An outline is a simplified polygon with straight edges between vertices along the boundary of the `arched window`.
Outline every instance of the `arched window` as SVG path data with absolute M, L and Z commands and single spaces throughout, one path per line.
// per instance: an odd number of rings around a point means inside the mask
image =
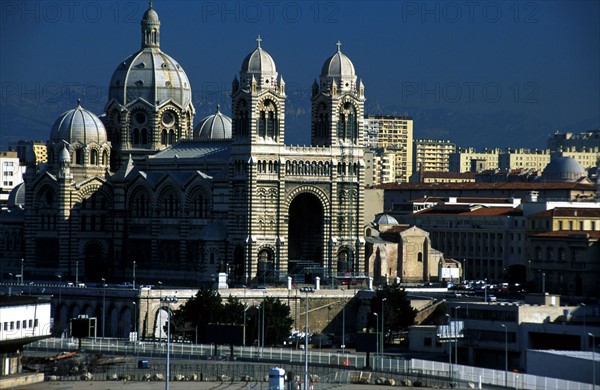
M 175 132 L 173 130 L 169 130 L 169 138 L 168 143 L 169 145 L 173 145 L 174 144 L 176 140 L 175 139 Z
M 347 102 L 343 106 L 340 110 L 337 129 L 338 134 L 338 139 L 344 141 L 348 142 L 355 143 L 357 138 L 357 123 L 356 112 L 354 106 Z
M 90 161 L 91 165 L 98 165 L 98 151 L 94 149 L 92 149 L 90 153 Z
M 84 161 L 84 153 L 83 149 L 79 148 L 75 150 L 76 158 L 76 164 L 81 165 L 83 165 Z
M 140 131 L 138 128 L 134 128 L 132 134 L 132 144 L 134 145 L 138 145 L 140 141 Z
M 140 138 L 140 143 L 144 145 L 148 144 L 148 130 L 145 128 L 144 127 L 141 131 Z

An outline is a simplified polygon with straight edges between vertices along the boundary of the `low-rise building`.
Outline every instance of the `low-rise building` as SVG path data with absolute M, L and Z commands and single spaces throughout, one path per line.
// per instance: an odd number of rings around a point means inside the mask
M 22 368 L 21 359 L 23 346 L 34 341 L 49 337 L 51 334 L 51 307 L 50 300 L 36 297 L 26 296 L 0 295 L 0 380 L 3 381 L 1 377 L 20 373 Z

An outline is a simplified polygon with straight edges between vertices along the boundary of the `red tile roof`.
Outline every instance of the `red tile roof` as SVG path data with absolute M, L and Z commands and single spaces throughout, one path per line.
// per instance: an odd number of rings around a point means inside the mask
M 600 208 L 568 208 L 556 208 L 540 212 L 535 214 L 530 217 L 533 218 L 537 218 L 560 217 L 570 217 L 593 218 L 600 218 Z
M 473 207 L 466 205 L 440 205 L 413 213 L 427 216 L 446 215 L 479 216 L 522 216 L 522 210 L 510 207 L 483 207 L 481 206 Z
M 559 182 L 486 182 L 464 183 L 412 183 L 386 183 L 373 186 L 372 188 L 388 190 L 451 190 L 455 189 L 459 190 L 463 189 L 484 190 L 528 190 L 532 191 L 541 190 L 563 189 L 580 190 L 595 191 L 596 187 L 595 184 Z

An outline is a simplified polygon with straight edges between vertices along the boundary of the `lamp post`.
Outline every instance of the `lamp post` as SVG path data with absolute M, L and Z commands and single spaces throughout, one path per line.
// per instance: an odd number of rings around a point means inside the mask
M 262 319 L 261 323 L 262 327 L 261 326 L 262 331 L 261 336 L 261 357 L 262 359 L 264 353 L 265 337 L 265 305 L 266 307 L 265 301 L 266 293 L 264 293 L 264 295 L 262 305 Z
M 381 302 L 381 342 L 380 346 L 381 354 L 381 361 L 380 368 L 383 369 L 383 363 L 384 355 L 383 357 L 384 351 L 384 342 L 385 338 L 384 325 L 385 321 L 384 320 L 385 316 L 384 315 L 384 303 L 387 299 L 388 298 L 383 298 Z
M 449 377 L 451 381 L 452 379 L 452 371 L 453 373 L 452 366 L 452 342 L 451 321 L 451 314 L 445 314 L 445 315 L 448 320 L 448 342 L 449 348 L 448 346 L 449 362 Z
M 132 283 L 132 287 L 135 291 L 136 285 L 136 261 L 133 261 L 133 272 Z
M 79 261 L 76 261 L 76 275 L 75 273 L 76 279 L 75 277 L 76 282 L 75 283 L 76 287 L 79 287 L 78 270 L 78 265 Z
M 585 303 L 581 303 L 580 306 L 582 307 L 583 315 L 583 327 L 584 335 L 586 332 L 586 305 Z
M 134 309 L 134 317 L 133 319 L 134 323 L 134 327 L 135 341 L 137 342 L 138 339 L 137 334 L 137 305 L 135 301 L 132 301 L 132 302 Z
M 586 334 L 591 337 L 592 337 L 592 358 L 593 356 L 592 363 L 593 364 L 592 371 L 592 378 L 593 390 L 595 390 L 596 379 L 595 370 L 595 338 L 594 334 L 590 333 Z
M 169 315 L 167 321 L 167 346 L 166 363 L 165 386 L 165 390 L 169 390 L 170 374 L 170 318 L 171 314 L 170 309 L 170 304 L 178 301 L 175 296 L 167 296 L 163 298 L 162 297 L 161 302 L 167 303 L 168 313 Z
M 61 296 L 62 280 L 62 275 L 58 274 L 56 276 L 58 277 L 59 281 L 59 301 L 58 303 L 60 307 L 61 301 Z
M 377 358 L 377 357 L 379 350 L 379 318 L 378 313 L 373 313 L 374 317 L 375 315 L 376 329 L 376 348 L 375 357 L 373 360 L 374 366 L 373 368 L 375 369 Z
M 162 282 L 158 280 L 159 290 L 159 337 L 159 343 L 161 342 L 162 338 Z
M 10 278 L 10 282 L 12 286 L 13 280 L 13 273 L 9 273 Z
M 22 257 L 21 262 L 21 285 L 24 285 L 24 260 Z
M 305 361 L 304 384 L 304 390 L 308 390 L 309 381 L 308 378 L 308 344 L 309 326 L 308 315 L 309 311 L 308 294 L 310 293 L 314 293 L 314 288 L 310 287 L 304 287 L 299 289 L 306 294 L 306 304 L 305 335 Z
M 458 351 L 457 353 L 458 347 L 458 309 L 460 309 L 460 306 L 457 306 L 453 309 L 455 309 L 454 324 L 454 328 L 455 348 L 455 355 L 454 362 L 456 366 L 458 363 Z
M 345 347 L 345 308 L 346 302 L 344 302 L 344 306 L 342 308 L 342 343 L 341 345 L 342 353 L 344 353 Z
M 102 315 L 102 336 L 104 339 L 105 335 L 105 322 L 106 318 L 105 314 L 105 310 L 106 302 L 105 304 L 106 298 L 106 282 L 105 278 L 101 278 L 101 280 L 103 284 L 103 296 Z
M 508 385 L 507 383 L 508 371 L 508 329 L 506 324 L 500 324 L 505 330 L 505 373 L 504 386 L 507 387 Z

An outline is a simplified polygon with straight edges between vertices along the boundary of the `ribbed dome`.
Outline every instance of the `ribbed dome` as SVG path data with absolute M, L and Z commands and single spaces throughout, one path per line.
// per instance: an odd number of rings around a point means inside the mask
M 24 183 L 20 183 L 13 188 L 9 194 L 8 201 L 8 205 L 7 203 L 8 208 L 19 207 L 25 207 L 25 192 L 26 188 Z
M 558 157 L 551 160 L 549 164 L 544 168 L 542 175 L 542 180 L 549 182 L 574 182 L 586 176 L 586 171 L 577 160 L 570 157 Z
M 398 224 L 398 222 L 394 217 L 387 214 L 383 214 L 377 219 L 376 223 L 379 225 L 388 224 Z
M 105 128 L 101 120 L 96 115 L 82 107 L 78 100 L 77 107 L 64 113 L 57 119 L 52 128 L 50 139 L 55 142 L 64 141 L 70 144 L 77 142 L 88 144 L 95 142 L 101 144 L 107 141 L 107 136 Z
M 61 151 L 59 155 L 59 161 L 70 161 L 70 156 L 69 152 L 65 146 Z
M 201 120 L 195 129 L 193 137 L 198 140 L 215 139 L 228 139 L 232 138 L 232 119 L 220 112 L 220 107 L 218 106 L 215 114 L 207 116 Z
M 157 13 L 152 7 L 152 3 L 150 3 L 149 8 L 144 14 L 142 18 L 142 22 L 152 22 L 154 23 L 159 22 L 159 18 Z
M 261 48 L 260 44 L 261 40 L 260 35 L 257 39 L 257 47 L 254 51 L 247 55 L 242 64 L 241 72 L 254 73 L 276 73 L 276 67 L 275 63 L 273 59 L 265 50 Z
M 151 105 L 159 105 L 171 99 L 185 109 L 191 102 L 191 87 L 187 76 L 184 70 L 173 58 L 161 51 L 160 46 L 160 23 L 151 3 L 149 9 L 145 12 L 141 22 L 142 34 L 142 49 L 130 56 L 121 63 L 114 72 L 109 87 L 109 100 L 114 99 L 122 105 L 126 105 L 139 98 L 143 99 Z
M 161 104 L 170 99 L 183 108 L 191 103 L 191 87 L 186 73 L 174 59 L 157 48 L 145 48 L 129 57 L 118 66 L 111 79 L 109 90 L 109 99 L 113 98 L 122 105 L 126 105 L 139 97 L 151 104 Z
M 327 59 L 323 65 L 321 72 L 321 76 L 332 77 L 355 77 L 356 75 L 354 66 L 352 62 L 346 55 L 341 52 L 341 44 L 339 41 L 337 44 L 337 52 Z

